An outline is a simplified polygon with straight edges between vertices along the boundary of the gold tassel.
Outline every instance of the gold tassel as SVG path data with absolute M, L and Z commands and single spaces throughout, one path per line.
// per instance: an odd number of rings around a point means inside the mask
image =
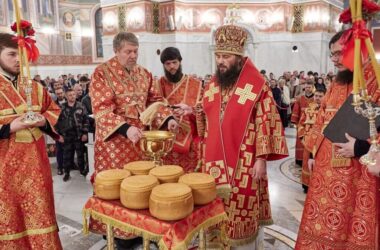
M 83 233 L 84 235 L 88 235 L 89 233 L 89 227 L 88 223 L 87 219 L 88 221 L 88 216 L 90 212 L 84 209 L 83 209 L 82 213 L 83 219 Z

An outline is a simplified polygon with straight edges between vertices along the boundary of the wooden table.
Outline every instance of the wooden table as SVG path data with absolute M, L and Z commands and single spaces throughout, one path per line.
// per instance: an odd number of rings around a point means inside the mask
M 210 227 L 216 225 L 221 222 L 227 220 L 227 216 L 224 210 L 224 205 L 222 200 L 218 198 L 212 202 L 203 206 L 196 206 L 191 214 L 182 220 L 172 221 L 163 221 L 153 217 L 150 213 L 148 209 L 142 210 L 134 210 L 123 207 L 119 200 L 109 201 L 103 200 L 92 196 L 86 203 L 83 210 L 84 222 L 84 233 L 88 233 L 89 229 L 88 219 L 90 219 L 96 227 L 90 225 L 90 231 L 107 235 L 107 250 L 114 250 L 114 237 L 131 234 L 143 237 L 144 246 L 144 250 L 149 248 L 150 241 L 156 241 L 159 245 L 160 249 L 173 249 L 171 250 L 185 249 L 196 234 L 199 234 L 199 249 L 206 249 L 205 245 L 206 243 L 204 230 Z

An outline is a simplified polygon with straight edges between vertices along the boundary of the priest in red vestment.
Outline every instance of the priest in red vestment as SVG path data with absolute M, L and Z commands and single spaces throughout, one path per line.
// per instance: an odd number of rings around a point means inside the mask
M 27 100 L 25 91 L 27 87 L 18 76 L 20 72 L 18 56 L 18 46 L 14 36 L 4 33 L 0 33 L 0 246 L 0 250 L 19 249 L 46 250 L 58 250 L 62 249 L 59 238 L 54 206 L 52 176 L 43 133 L 51 134 L 56 140 L 59 136 L 53 130 L 60 111 L 59 107 L 54 103 L 45 89 L 38 83 L 33 81 L 32 86 L 31 98 L 33 110 L 42 120 L 32 125 L 27 125 L 21 121 L 25 116 L 27 108 Z
M 172 164 L 182 166 L 186 172 L 194 172 L 199 163 L 201 153 L 200 150 L 200 138 L 198 134 L 197 124 L 196 106 L 201 100 L 202 84 L 199 80 L 188 75 L 182 74 L 182 59 L 179 49 L 172 47 L 168 47 L 162 51 L 160 59 L 163 64 L 165 75 L 160 78 L 157 85 L 160 95 L 165 99 L 166 103 L 172 107 L 174 114 L 179 122 L 179 127 L 172 151 L 163 159 L 165 164 Z
M 304 93 L 297 97 L 296 96 L 295 102 L 292 109 L 291 122 L 295 124 L 297 128 L 299 125 L 300 127 L 300 121 L 301 115 L 311 102 L 313 102 L 313 97 L 314 83 L 313 81 L 309 79 L 305 84 Z M 295 161 L 297 165 L 302 166 L 304 147 L 299 136 L 297 135 L 296 139 L 295 154 Z
M 314 93 L 313 100 L 304 111 L 301 115 L 300 121 L 297 127 L 297 135 L 301 140 L 304 144 L 303 138 L 304 139 L 306 135 L 310 132 L 312 127 L 315 123 L 317 115 L 318 114 L 321 102 L 325 94 L 325 89 L 317 89 Z M 308 166 L 308 161 L 310 157 L 311 152 L 304 148 L 302 165 L 301 182 L 305 193 L 307 193 L 310 179 L 310 172 Z
M 331 120 L 347 98 L 351 94 L 353 87 L 352 81 L 353 73 L 342 64 L 342 50 L 344 46 L 342 37 L 344 30 L 333 36 L 329 45 L 331 59 L 338 71 L 335 81 L 331 85 L 323 101 L 315 123 L 310 133 L 305 139 L 305 147 L 314 154 L 314 160 L 311 165 L 313 170 L 311 178 L 295 249 L 300 250 L 309 250 L 332 249 L 337 250 L 358 249 L 375 250 L 379 249 L 379 227 L 380 181 L 378 177 L 372 175 L 367 171 L 367 167 L 359 163 L 359 157 L 367 152 L 369 148 L 369 142 L 356 139 L 346 134 L 347 143 L 334 144 L 322 134 L 323 129 Z M 372 96 L 372 101 L 379 104 L 380 92 L 377 88 L 377 84 L 374 73 L 369 63 L 365 67 L 364 76 L 366 80 L 368 93 Z M 347 122 L 351 118 L 347 117 Z
M 95 163 L 95 175 L 102 170 L 119 168 L 123 168 L 126 163 L 133 161 L 142 160 L 144 156 L 137 143 L 142 135 L 142 130 L 146 129 L 145 125 L 149 125 L 153 129 L 157 129 L 168 128 L 173 130 L 177 128 L 177 122 L 173 119 L 171 109 L 162 103 L 155 106 L 148 124 L 144 124 L 140 119 L 140 115 L 144 112 L 151 103 L 163 100 L 158 95 L 152 83 L 152 75 L 148 70 L 137 64 L 138 50 L 139 46 L 137 37 L 133 33 L 121 32 L 114 37 L 113 45 L 115 56 L 104 63 L 98 66 L 93 74 L 90 89 L 90 93 L 96 124 L 96 131 L 94 151 Z
M 206 87 L 203 99 L 203 110 L 206 116 L 205 149 L 205 163 L 203 171 L 213 176 L 216 182 L 219 195 L 224 198 L 226 210 L 230 220 L 222 227 L 222 237 L 224 244 L 234 247 L 231 249 L 255 249 L 263 244 L 263 234 L 262 225 L 272 223 L 266 170 L 268 161 L 282 159 L 288 155 L 288 151 L 281 120 L 279 115 L 269 87 L 265 84 L 265 80 L 249 58 L 244 56 L 244 46 L 247 39 L 247 33 L 243 28 L 233 25 L 226 25 L 218 28 L 215 34 L 216 47 L 215 54 L 217 69 L 214 77 Z

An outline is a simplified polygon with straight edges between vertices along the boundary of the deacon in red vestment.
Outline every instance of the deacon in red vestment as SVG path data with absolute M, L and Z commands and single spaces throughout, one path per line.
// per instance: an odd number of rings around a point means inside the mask
M 323 129 L 334 116 L 352 91 L 352 72 L 342 64 L 342 50 L 344 45 L 341 38 L 345 31 L 341 31 L 332 37 L 329 45 L 331 53 L 331 58 L 334 64 L 338 69 L 338 74 L 326 94 L 323 101 L 315 123 L 310 133 L 305 139 L 305 147 L 314 154 L 313 169 L 295 249 L 300 250 L 309 250 L 332 249 L 337 250 L 358 249 L 375 250 L 379 249 L 379 225 L 380 183 L 379 178 L 372 175 L 368 172 L 366 167 L 359 163 L 359 157 L 367 152 L 369 148 L 369 142 L 358 140 L 346 134 L 348 142 L 344 143 L 334 144 L 322 134 Z M 366 80 L 368 93 L 372 96 L 372 101 L 379 104 L 380 92 L 377 88 L 377 84 L 374 73 L 367 63 L 364 75 Z M 347 117 L 347 122 L 351 118 Z
M 304 92 L 303 94 L 297 97 L 296 98 L 295 102 L 292 109 L 291 122 L 295 124 L 297 128 L 300 124 L 300 121 L 301 115 L 311 102 L 313 102 L 313 96 L 314 84 L 312 80 L 308 80 L 305 85 Z M 296 164 L 298 164 L 301 168 L 302 164 L 304 147 L 301 141 L 299 136 L 297 135 L 296 139 L 295 154 Z
M 140 119 L 142 112 L 146 110 L 148 105 L 156 101 L 161 100 L 157 95 L 152 84 L 152 77 L 151 73 L 141 66 L 136 64 L 138 53 L 138 38 L 132 33 L 122 32 L 115 36 L 113 43 L 115 57 L 100 65 L 95 69 L 90 87 L 90 93 L 96 124 L 96 137 L 94 149 L 95 165 L 95 175 L 102 170 L 119 168 L 123 168 L 126 163 L 133 161 L 142 160 L 144 156 L 137 143 L 142 135 L 142 131 L 148 124 L 152 129 L 167 128 L 172 130 L 176 129 L 178 124 L 172 117 L 171 109 L 167 107 L 164 103 L 156 103 L 153 108 L 149 119 L 143 123 Z
M 197 127 L 196 105 L 201 101 L 202 83 L 197 79 L 182 73 L 182 59 L 179 49 L 172 47 L 168 47 L 162 51 L 160 59 L 164 67 L 165 76 L 161 77 L 158 82 L 158 87 L 160 94 L 172 108 L 179 124 L 179 127 L 174 144 L 173 149 L 164 159 L 164 163 L 178 165 L 182 166 L 186 172 L 194 172 L 199 163 L 201 153 L 200 150 L 200 139 Z
M 213 176 L 216 182 L 219 195 L 224 198 L 226 209 L 229 219 L 222 231 L 222 236 L 224 243 L 236 249 L 254 249 L 263 243 L 263 234 L 260 225 L 272 223 L 266 168 L 266 161 L 282 159 L 288 155 L 287 147 L 281 120 L 270 90 L 265 81 L 250 59 L 244 56 L 244 45 L 247 38 L 247 33 L 243 28 L 232 25 L 226 25 L 218 28 L 216 32 L 216 49 L 215 53 L 217 68 L 215 75 L 211 81 L 206 87 L 203 99 L 203 107 L 207 122 L 205 137 L 205 163 L 203 171 Z
M 27 125 L 21 122 L 25 115 L 27 108 L 27 100 L 25 92 L 27 86 L 17 78 L 19 73 L 18 46 L 12 35 L 0 32 L 0 250 L 7 250 L 11 249 L 56 250 L 62 249 L 58 234 L 58 229 L 55 216 L 52 177 L 43 132 L 52 135 L 56 140 L 59 136 L 53 130 L 60 111 L 58 106 L 53 102 L 44 87 L 36 82 L 32 83 L 31 101 L 33 110 L 42 120 L 33 125 Z
M 314 98 L 313 96 L 314 101 L 310 103 L 308 107 L 304 111 L 301 116 L 299 124 L 297 127 L 297 135 L 301 140 L 303 144 L 304 142 L 303 140 L 310 131 L 316 120 L 317 114 L 318 114 L 321 102 L 325 94 L 325 89 L 317 89 L 314 93 Z M 307 193 L 310 179 L 310 172 L 308 166 L 308 161 L 310 157 L 311 152 L 304 148 L 302 165 L 301 182 L 305 193 Z

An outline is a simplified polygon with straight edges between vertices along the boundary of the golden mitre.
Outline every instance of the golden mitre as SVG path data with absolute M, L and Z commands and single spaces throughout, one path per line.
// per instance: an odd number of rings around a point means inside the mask
M 227 53 L 239 55 L 243 56 L 244 54 L 244 49 L 245 43 L 247 39 L 247 32 L 242 28 L 238 26 L 232 25 L 224 25 L 219 27 L 216 31 L 215 36 L 216 48 L 215 53 Z

